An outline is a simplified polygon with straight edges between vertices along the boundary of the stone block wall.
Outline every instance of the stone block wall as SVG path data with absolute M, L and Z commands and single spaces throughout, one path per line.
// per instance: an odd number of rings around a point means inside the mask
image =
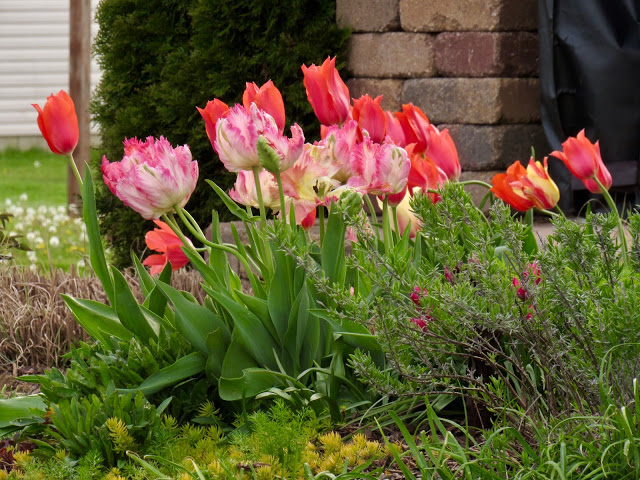
M 352 28 L 347 66 L 351 78 L 347 81 L 352 97 L 357 98 L 364 94 L 383 95 L 383 107 L 392 111 L 400 110 L 402 104 L 411 102 L 423 109 L 432 122 L 440 128 L 448 128 L 458 148 L 464 179 L 473 178 L 487 180 L 516 160 L 527 162 L 533 145 L 538 159 L 548 152 L 540 121 L 537 28 L 537 0 L 337 0 L 337 21 L 340 26 Z

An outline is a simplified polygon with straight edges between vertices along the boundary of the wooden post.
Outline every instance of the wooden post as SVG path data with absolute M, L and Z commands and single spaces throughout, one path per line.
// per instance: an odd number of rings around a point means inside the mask
M 79 141 L 74 153 L 75 162 L 81 175 L 84 171 L 84 164 L 90 160 L 90 118 L 89 114 L 90 92 L 90 65 L 91 59 L 90 55 L 91 41 L 91 0 L 70 0 L 69 43 L 70 60 L 69 65 L 69 93 L 74 101 L 79 127 Z M 80 190 L 73 171 L 69 165 L 67 182 L 68 190 L 67 201 L 71 211 L 71 205 L 81 206 Z

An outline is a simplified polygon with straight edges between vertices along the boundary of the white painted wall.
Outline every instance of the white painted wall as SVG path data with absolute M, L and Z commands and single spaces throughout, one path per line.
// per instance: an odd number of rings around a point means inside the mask
M 62 89 L 68 90 L 69 44 L 69 0 L 0 0 L 0 147 L 9 145 L 22 146 L 33 143 L 40 135 L 36 122 L 37 112 L 30 104 L 35 103 L 43 105 L 47 96 Z M 98 84 L 100 73 L 96 60 L 92 58 L 91 73 L 92 90 Z M 97 31 L 97 24 L 93 23 L 92 30 L 94 36 Z M 100 0 L 92 0 L 94 10 Z M 97 132 L 94 125 L 92 131 Z

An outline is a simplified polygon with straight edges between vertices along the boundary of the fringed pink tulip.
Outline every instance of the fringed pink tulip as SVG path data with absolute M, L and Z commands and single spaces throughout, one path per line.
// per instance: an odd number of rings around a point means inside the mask
M 354 174 L 348 181 L 347 185 L 356 189 L 363 193 L 370 193 L 378 195 L 385 195 L 399 193 L 406 186 L 411 164 L 405 150 L 390 143 L 386 143 L 381 145 L 373 142 L 368 138 L 364 138 L 363 142 L 355 146 L 351 158 L 351 168 Z
M 110 163 L 104 156 L 101 167 L 105 182 L 111 191 L 127 205 L 139 213 L 146 219 L 156 219 L 166 213 L 173 211 L 175 206 L 182 207 L 186 204 L 195 188 L 198 176 L 198 163 L 193 160 L 188 145 L 173 148 L 163 136 L 157 140 L 153 137 L 148 137 L 145 142 L 134 138 L 124 140 L 124 156 L 122 161 Z
M 159 220 L 154 220 L 154 223 L 159 227 L 148 232 L 145 236 L 145 242 L 148 248 L 161 253 L 150 255 L 143 261 L 143 265 L 151 267 L 150 272 L 153 275 L 160 274 L 164 268 L 167 262 L 171 263 L 172 270 L 177 270 L 187 265 L 189 261 L 187 257 L 180 248 L 184 245 L 180 239 L 171 229 L 167 224 Z M 191 242 L 188 243 L 192 246 Z
M 258 208 L 259 206 L 254 176 L 252 172 L 244 171 L 239 171 L 238 175 L 233 189 L 229 192 L 229 196 L 235 201 L 243 205 Z M 265 207 L 275 210 L 279 210 L 280 205 L 279 200 L 279 192 L 275 176 L 269 172 L 264 170 L 259 173 L 259 178 L 262 196 Z
M 77 117 L 73 100 L 63 89 L 55 95 L 49 95 L 43 109 L 38 104 L 31 104 L 38 112 L 37 124 L 50 149 L 54 154 L 61 155 L 67 155 L 73 152 L 79 140 L 79 133 Z
M 257 151 L 257 143 L 260 136 L 264 136 L 272 148 L 279 154 L 281 162 L 280 171 L 284 170 L 294 163 L 301 154 L 304 143 L 304 137 L 301 129 L 296 123 L 292 127 L 292 139 L 287 138 L 279 133 L 277 124 L 272 116 L 257 107 L 256 103 L 251 103 L 249 110 L 238 104 L 231 108 L 228 114 L 217 122 L 217 136 L 214 147 L 226 169 L 232 172 L 238 172 L 244 170 L 251 170 L 255 167 L 260 167 L 260 162 Z
M 447 176 L 450 181 L 457 181 L 461 174 L 461 168 L 456 147 L 447 129 L 441 131 L 431 123 L 429 126 L 429 144 L 425 155 L 432 160 Z
M 209 101 L 204 109 L 196 107 L 204 120 L 207 134 L 213 148 L 216 138 L 216 124 L 219 118 L 224 118 L 229 112 L 229 107 L 223 102 L 215 98 L 213 101 Z
M 304 76 L 303 82 L 306 90 L 308 100 L 321 124 L 328 126 L 335 124 L 341 124 L 350 118 L 350 100 L 349 91 L 335 67 L 335 59 L 327 58 L 321 66 L 312 65 L 309 67 L 302 65 L 302 69 Z
M 341 127 L 336 125 L 328 127 L 326 135 L 323 140 L 315 144 L 311 149 L 311 153 L 318 162 L 327 166 L 331 172 L 327 174 L 342 183 L 346 183 L 352 175 L 350 162 L 351 154 L 357 142 L 357 134 L 358 126 L 357 122 L 352 120 L 345 122 Z
M 246 110 L 249 111 L 251 103 L 255 103 L 258 108 L 266 112 L 274 118 L 278 127 L 278 131 L 282 134 L 284 130 L 285 122 L 285 109 L 281 93 L 270 79 L 262 87 L 258 87 L 255 83 L 246 83 L 246 88 L 243 97 L 243 104 Z
M 369 137 L 373 142 L 380 143 L 385 139 L 386 133 L 386 116 L 380 104 L 383 97 L 379 96 L 374 99 L 367 95 L 365 95 L 360 98 L 353 100 L 352 117 L 358 124 L 360 130 L 358 136 L 361 141 L 364 134 L 363 132 L 366 131 Z

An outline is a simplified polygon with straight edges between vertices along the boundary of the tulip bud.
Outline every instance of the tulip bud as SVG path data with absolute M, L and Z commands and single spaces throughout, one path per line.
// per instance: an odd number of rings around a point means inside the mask
M 280 173 L 280 157 L 276 151 L 271 147 L 268 141 L 264 136 L 260 135 L 257 142 L 257 153 L 261 166 L 271 173 L 276 174 Z

